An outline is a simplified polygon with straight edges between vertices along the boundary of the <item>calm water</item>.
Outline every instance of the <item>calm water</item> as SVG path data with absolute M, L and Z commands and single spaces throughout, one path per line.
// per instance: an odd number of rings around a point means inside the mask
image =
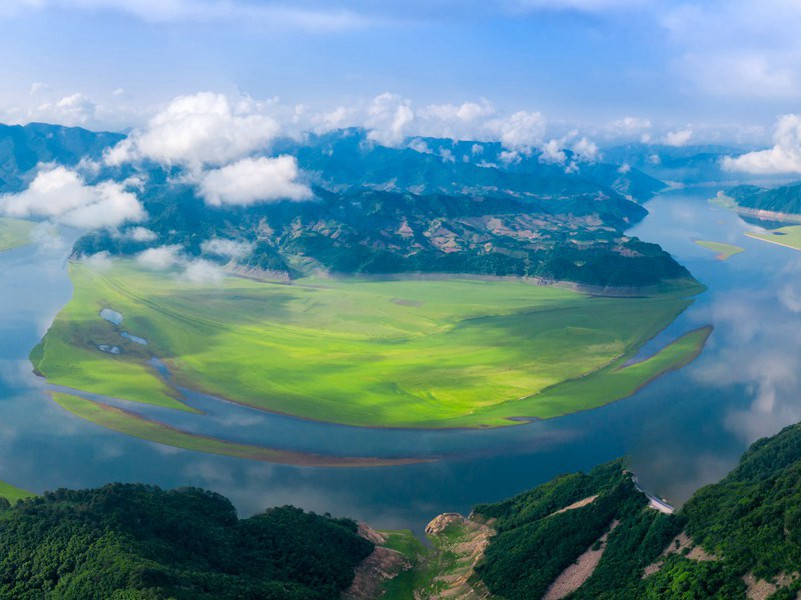
M 428 519 L 443 511 L 467 511 L 474 503 L 499 500 L 564 472 L 582 469 L 628 453 L 646 489 L 680 503 L 698 487 L 725 475 L 749 443 L 801 419 L 798 375 L 801 371 L 801 253 L 743 236 L 751 227 L 733 214 L 705 202 L 713 190 L 670 192 L 649 201 L 650 216 L 630 233 L 662 245 L 710 289 L 649 346 L 646 353 L 690 329 L 711 323 L 716 327 L 703 354 L 687 368 L 660 378 L 635 396 L 603 408 L 548 421 L 492 431 L 380 431 L 328 425 L 271 415 L 189 393 L 190 402 L 208 412 L 202 418 L 137 406 L 138 411 L 193 431 L 276 447 L 341 454 L 376 455 L 443 455 L 446 459 L 436 463 L 380 469 L 322 469 L 287 467 L 179 450 L 120 435 L 73 417 L 48 399 L 43 382 L 31 374 L 27 356 L 72 292 L 65 268 L 66 248 L 28 247 L 0 254 L 0 479 L 36 492 L 61 486 L 86 487 L 113 481 L 141 481 L 169 487 L 193 485 L 214 489 L 230 497 L 244 515 L 272 505 L 290 503 L 321 512 L 353 516 L 383 527 L 410 527 L 419 531 Z M 720 263 L 710 251 L 693 244 L 694 239 L 730 242 L 746 248 L 746 252 Z

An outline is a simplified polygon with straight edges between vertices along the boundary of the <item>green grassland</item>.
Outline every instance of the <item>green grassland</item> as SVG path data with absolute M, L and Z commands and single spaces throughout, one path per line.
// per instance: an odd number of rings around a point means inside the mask
M 763 233 L 747 232 L 746 235 L 753 238 L 791 248 L 801 250 L 801 225 L 793 225 L 784 227 Z
M 176 383 L 258 408 L 331 422 L 365 426 L 442 427 L 478 427 L 510 425 L 512 417 L 544 418 L 590 408 L 627 396 L 659 374 L 687 363 L 699 352 L 709 332 L 692 332 L 645 362 L 623 367 L 645 341 L 657 334 L 691 303 L 700 286 L 686 286 L 654 295 L 628 298 L 596 297 L 552 286 L 534 286 L 521 281 L 435 280 L 369 281 L 362 280 L 302 279 L 290 285 L 228 277 L 218 286 L 195 285 L 173 274 L 149 272 L 122 261 L 109 270 L 98 271 L 76 262 L 69 267 L 76 292 L 31 357 L 38 371 L 52 383 L 108 396 L 184 409 L 178 394 L 147 364 L 151 355 L 160 358 L 170 369 Z M 125 316 L 121 328 L 103 320 L 98 312 L 107 306 Z M 119 337 L 122 330 L 149 340 L 145 347 Z M 113 356 L 97 349 L 100 344 L 119 345 L 123 353 Z
M 0 497 L 4 498 L 13 504 L 20 500 L 33 497 L 37 495 L 25 490 L 14 486 L 5 482 L 0 481 Z
M 328 456 L 274 449 L 262 446 L 238 443 L 207 436 L 193 434 L 134 414 L 128 411 L 71 394 L 53 393 L 53 399 L 64 409 L 76 416 L 115 431 L 150 441 L 174 447 L 259 461 L 300 466 L 325 467 L 370 467 L 399 465 L 426 462 L 431 459 L 420 459 L 357 457 L 346 457 Z M 5 489 L 0 484 L 0 496 L 4 496 Z
M 30 234 L 35 224 L 29 221 L 9 218 L 0 218 L 0 252 L 30 243 Z
M 716 258 L 721 261 L 726 260 L 731 257 L 744 251 L 744 248 L 735 245 L 719 242 L 712 241 L 696 240 L 695 243 L 700 246 L 717 253 Z

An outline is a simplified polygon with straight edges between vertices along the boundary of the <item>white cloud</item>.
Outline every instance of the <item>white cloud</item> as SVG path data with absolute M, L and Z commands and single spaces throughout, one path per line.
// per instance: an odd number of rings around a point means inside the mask
M 409 125 L 413 122 L 415 117 L 409 101 L 395 94 L 385 93 L 376 97 L 369 108 L 366 124 L 368 130 L 368 139 L 389 147 L 397 147 L 403 144 L 409 133 Z
M 676 147 L 684 146 L 688 144 L 693 136 L 693 131 L 686 127 L 685 129 L 669 132 L 665 135 L 664 144 Z
M 120 184 L 108 181 L 92 186 L 87 186 L 79 174 L 64 167 L 41 165 L 36 176 L 25 191 L 19 193 L 0 196 L 0 213 L 15 217 L 36 217 L 49 219 L 54 222 L 82 228 L 116 227 L 126 222 L 142 221 L 147 215 L 135 195 L 127 190 Z
M 201 243 L 201 251 L 206 254 L 225 257 L 233 259 L 240 259 L 249 256 L 252 252 L 254 247 L 253 243 L 220 238 L 212 238 Z
M 639 141 L 646 143 L 650 139 L 652 124 L 650 120 L 638 117 L 628 116 L 607 123 L 601 130 L 607 138 L 612 138 L 639 139 Z
M 145 129 L 137 131 L 107 152 L 105 159 L 108 164 L 115 165 L 142 159 L 149 159 L 166 164 L 181 164 L 196 169 L 206 165 L 221 165 L 245 156 L 255 151 L 265 148 L 279 132 L 279 126 L 276 120 L 267 114 L 267 105 L 245 97 L 233 101 L 224 95 L 207 92 L 202 92 L 193 95 L 176 97 L 166 108 L 151 119 Z
M 566 153 L 562 150 L 561 141 L 553 138 L 543 145 L 540 160 L 543 162 L 549 163 L 564 164 L 567 158 Z
M 726 157 L 723 161 L 724 168 L 731 171 L 740 171 L 757 174 L 801 173 L 801 116 L 793 114 L 783 115 L 778 121 L 774 133 L 774 146 L 765 150 L 747 153 L 737 157 Z
M 144 243 L 154 241 L 157 237 L 156 233 L 147 228 L 139 226 L 130 229 L 126 232 L 126 236 L 133 241 Z
M 171 268 L 184 262 L 181 245 L 167 245 L 145 250 L 136 255 L 136 259 L 139 264 L 145 267 L 156 270 L 163 270 Z
M 199 186 L 199 192 L 209 205 L 220 206 L 225 204 L 244 205 L 288 199 L 296 201 L 311 199 L 313 195 L 311 190 L 307 185 L 297 181 L 299 173 L 296 157 L 285 155 L 274 158 L 247 158 L 226 166 L 203 173 Z
M 599 149 L 596 143 L 589 140 L 585 137 L 583 137 L 573 145 L 572 149 L 578 159 L 587 162 L 596 162 L 601 158 Z
M 183 273 L 183 277 L 191 282 L 201 284 L 218 284 L 223 278 L 223 272 L 219 265 L 203 259 L 198 259 L 188 263 Z
M 81 262 L 90 268 L 97 271 L 104 271 L 109 269 L 112 267 L 113 263 L 112 259 L 107 251 L 103 251 L 91 255 L 85 256 L 81 259 Z
M 518 150 L 529 154 L 533 148 L 540 147 L 543 143 L 546 130 L 546 119 L 540 112 L 533 112 L 519 111 L 506 118 L 495 120 L 492 124 L 497 132 L 498 138 L 506 149 Z

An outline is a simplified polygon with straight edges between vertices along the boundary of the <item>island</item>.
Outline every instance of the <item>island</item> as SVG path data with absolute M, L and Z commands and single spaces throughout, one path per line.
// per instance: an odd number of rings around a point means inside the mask
M 724 261 L 735 255 L 744 251 L 744 248 L 734 245 L 720 242 L 699 240 L 695 240 L 696 244 L 717 253 L 715 258 L 720 261 Z
M 372 427 L 498 427 L 593 408 L 630 395 L 657 376 L 687 363 L 701 351 L 710 328 L 694 330 L 664 346 L 658 353 L 633 362 L 643 344 L 671 323 L 703 288 L 690 282 L 639 296 L 603 297 L 557 286 L 536 285 L 520 280 L 492 280 L 463 277 L 370 280 L 358 278 L 302 278 L 289 284 L 229 276 L 216 285 L 197 284 L 180 277 L 180 273 L 148 271 L 132 261 L 118 260 L 112 268 L 100 271 L 78 261 L 69 266 L 76 292 L 31 356 L 36 370 L 52 384 L 104 396 L 192 412 L 179 390 L 180 386 L 263 410 L 336 423 Z M 170 371 L 167 379 L 152 365 L 155 357 Z M 80 416 L 98 421 L 97 411 L 81 411 Z

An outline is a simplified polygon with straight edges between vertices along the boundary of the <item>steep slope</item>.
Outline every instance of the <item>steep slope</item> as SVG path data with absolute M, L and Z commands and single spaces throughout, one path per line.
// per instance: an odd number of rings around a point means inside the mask
M 290 507 L 276 508 L 240 521 L 230 503 L 219 495 L 192 488 L 167 492 L 152 486 L 113 484 L 94 490 L 71 491 L 61 490 L 5 508 L 0 513 L 0 598 L 17 600 L 38 598 L 125 599 L 225 599 L 326 600 L 337 597 L 353 581 L 355 567 L 373 551 L 373 543 L 359 536 L 355 522 L 319 516 Z
M 794 598 L 801 590 L 801 425 L 790 426 L 775 436 L 756 442 L 742 458 L 739 466 L 720 482 L 701 489 L 674 515 L 650 509 L 646 497 L 638 491 L 620 461 L 603 465 L 586 474 L 568 474 L 501 503 L 476 506 L 470 520 L 490 526 L 495 532 L 473 574 L 474 588 L 486 588 L 492 596 L 509 600 L 547 598 L 635 600 L 640 598 L 685 600 L 767 598 L 774 600 Z
M 738 186 L 727 191 L 726 195 L 734 200 L 738 207 L 755 211 L 766 211 L 774 213 L 782 213 L 792 215 L 801 215 L 801 181 L 787 185 L 771 188 L 767 188 L 750 185 Z

